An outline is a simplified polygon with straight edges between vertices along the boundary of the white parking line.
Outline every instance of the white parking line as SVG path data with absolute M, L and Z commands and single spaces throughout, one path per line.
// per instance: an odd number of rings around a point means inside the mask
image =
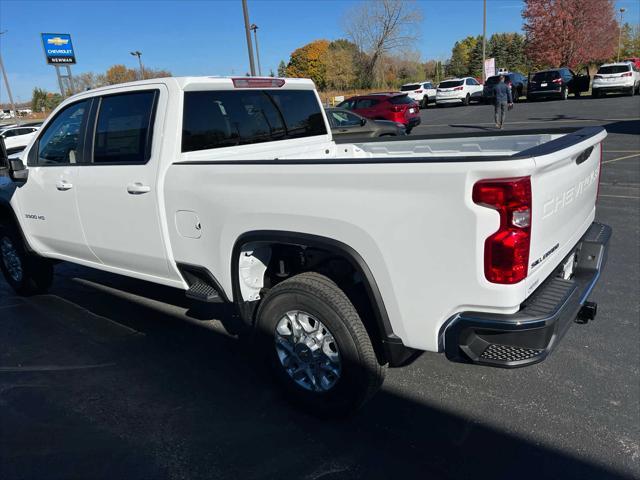
M 616 162 L 618 161 L 627 159 L 640 156 L 640 153 L 635 153 L 633 154 L 616 158 L 601 162 L 603 163 L 601 164 L 606 164 Z
M 507 121 L 507 125 L 526 124 L 531 124 L 548 123 L 552 124 L 559 123 L 569 123 L 592 122 L 601 122 L 624 121 L 636 121 L 640 120 L 640 117 L 632 117 L 628 118 L 616 118 L 594 119 L 573 119 L 551 120 L 521 121 Z M 468 124 L 450 124 L 447 123 L 443 124 L 422 124 L 414 128 L 426 127 L 463 126 L 468 126 Z M 478 123 L 474 122 L 473 125 L 494 125 L 493 122 Z
M 613 195 L 599 194 L 599 197 L 619 198 L 630 199 L 640 199 L 640 196 L 631 196 L 617 195 Z

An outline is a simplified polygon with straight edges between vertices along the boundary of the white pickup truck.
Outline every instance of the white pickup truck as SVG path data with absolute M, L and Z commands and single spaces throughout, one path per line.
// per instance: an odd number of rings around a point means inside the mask
M 335 142 L 312 81 L 302 79 L 189 77 L 150 80 L 87 91 L 69 98 L 55 110 L 18 160 L 6 160 L 0 188 L 0 264 L 7 280 L 19 294 L 43 293 L 51 284 L 54 263 L 66 261 L 184 290 L 196 302 L 232 302 L 256 350 L 267 357 L 279 381 L 295 400 L 314 411 L 329 415 L 350 412 L 372 396 L 382 383 L 386 366 L 402 366 L 421 351 L 442 352 L 453 361 L 514 368 L 543 360 L 575 319 L 583 323 L 595 316 L 596 304 L 586 301 L 604 264 L 611 229 L 594 221 L 604 129 L 502 132 L 347 143 Z

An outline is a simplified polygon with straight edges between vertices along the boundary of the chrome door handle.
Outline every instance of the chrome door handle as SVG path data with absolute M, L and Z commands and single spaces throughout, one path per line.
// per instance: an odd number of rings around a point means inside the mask
M 73 185 L 70 183 L 63 180 L 61 180 L 57 182 L 56 185 L 57 190 L 61 191 L 65 191 L 69 190 L 73 188 Z
M 134 182 L 136 183 L 130 184 L 127 187 L 127 191 L 129 194 L 136 195 L 148 193 L 151 191 L 151 187 L 143 184 L 139 182 Z

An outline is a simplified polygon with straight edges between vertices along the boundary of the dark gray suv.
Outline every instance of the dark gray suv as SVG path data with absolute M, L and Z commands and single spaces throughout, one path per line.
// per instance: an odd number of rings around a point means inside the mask
M 339 138 L 343 138 L 394 136 L 405 135 L 406 131 L 404 125 L 395 122 L 384 120 L 376 120 L 368 119 L 348 110 L 340 108 L 327 108 L 325 110 L 330 123 L 333 136 Z

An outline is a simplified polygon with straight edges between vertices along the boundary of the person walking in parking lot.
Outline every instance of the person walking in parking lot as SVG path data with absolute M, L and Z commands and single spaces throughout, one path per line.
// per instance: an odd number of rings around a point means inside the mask
M 499 82 L 494 88 L 494 94 L 495 92 L 494 101 L 495 123 L 496 128 L 502 129 L 506 114 L 507 108 L 512 108 L 513 102 L 511 88 L 506 84 L 504 75 L 500 75 Z

